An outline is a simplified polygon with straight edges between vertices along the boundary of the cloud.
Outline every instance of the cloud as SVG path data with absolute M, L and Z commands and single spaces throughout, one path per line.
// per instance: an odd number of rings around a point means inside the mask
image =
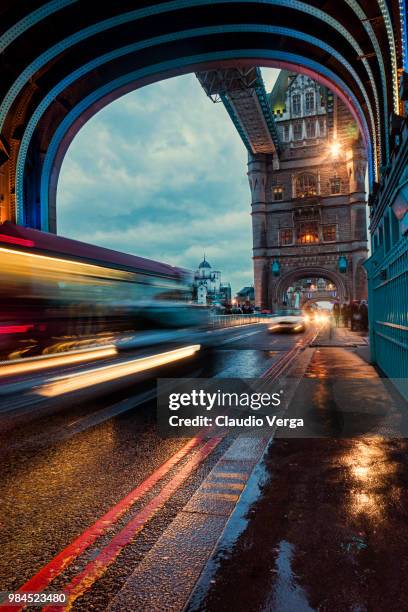
M 246 151 L 222 104 L 213 104 L 205 95 L 194 75 L 186 75 L 157 83 L 128 94 L 102 110 L 83 127 L 68 151 L 61 170 L 57 198 L 58 233 L 69 237 L 193 269 L 197 267 L 205 250 L 213 267 L 222 271 L 222 280 L 231 282 L 234 291 L 252 282 L 252 242 L 250 210 L 250 196 L 246 174 Z

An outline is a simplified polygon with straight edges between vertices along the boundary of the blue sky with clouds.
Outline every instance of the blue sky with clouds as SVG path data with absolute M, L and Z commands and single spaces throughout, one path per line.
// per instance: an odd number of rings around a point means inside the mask
M 102 110 L 85 125 L 74 140 L 65 158 L 59 180 L 57 202 L 58 233 L 84 241 L 194 269 L 202 259 L 204 249 L 211 264 L 222 272 L 222 280 L 231 282 L 234 292 L 253 282 L 251 257 L 252 245 L 249 189 L 246 174 L 247 153 L 222 104 L 213 104 L 205 95 L 194 75 L 190 74 L 157 83 L 128 94 Z M 263 73 L 268 92 L 278 71 L 264 68 Z

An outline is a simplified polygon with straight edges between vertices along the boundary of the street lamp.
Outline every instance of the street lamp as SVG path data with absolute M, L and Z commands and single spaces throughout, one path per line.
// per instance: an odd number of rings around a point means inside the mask
M 338 260 L 338 268 L 339 272 L 344 273 L 347 271 L 348 262 L 347 261 L 346 257 L 343 255 L 341 255 Z
M 275 259 L 272 264 L 272 273 L 274 277 L 279 276 L 280 272 L 280 265 L 278 259 Z
M 333 140 L 329 147 L 330 152 L 333 157 L 338 157 L 339 154 L 341 149 L 341 145 L 337 140 Z

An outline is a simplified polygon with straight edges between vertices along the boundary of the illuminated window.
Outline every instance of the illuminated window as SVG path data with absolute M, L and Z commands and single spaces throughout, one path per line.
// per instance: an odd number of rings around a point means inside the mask
M 334 195 L 335 194 L 340 194 L 341 192 L 341 182 L 339 177 L 332 177 L 330 180 L 330 193 Z
M 306 92 L 305 97 L 305 103 L 306 113 L 310 113 L 314 111 L 315 105 L 315 99 L 314 92 Z
M 294 124 L 294 139 L 297 140 L 301 140 L 302 138 L 302 123 L 300 122 L 298 122 Z
M 303 173 L 296 178 L 296 197 L 306 197 L 310 196 L 317 195 L 317 184 L 316 175 L 308 173 Z
M 301 111 L 301 98 L 300 94 L 293 94 L 292 99 L 292 113 L 295 115 L 300 115 Z
M 276 201 L 283 200 L 283 187 L 281 186 L 276 186 L 272 188 L 273 196 L 273 200 Z
M 327 242 L 332 242 L 336 241 L 336 225 L 324 225 L 323 228 L 323 240 Z
M 281 246 L 288 245 L 293 243 L 293 230 L 291 229 L 284 229 L 280 230 L 280 244 Z
M 307 222 L 299 224 L 297 235 L 297 242 L 301 244 L 310 244 L 319 242 L 318 223 L 316 222 Z
M 316 134 L 316 125 L 314 120 L 308 120 L 306 123 L 306 130 L 307 138 L 314 138 Z

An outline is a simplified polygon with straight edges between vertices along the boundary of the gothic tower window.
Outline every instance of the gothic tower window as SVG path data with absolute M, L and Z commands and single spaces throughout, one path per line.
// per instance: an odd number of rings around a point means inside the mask
M 310 113 L 314 112 L 315 108 L 315 97 L 314 92 L 310 91 L 305 93 L 305 107 L 306 113 Z
M 335 242 L 337 238 L 337 230 L 336 225 L 324 225 L 323 228 L 323 240 L 326 242 Z
M 316 132 L 316 125 L 314 120 L 310 120 L 306 121 L 306 132 L 307 138 L 315 138 Z
M 292 97 L 292 114 L 296 116 L 301 114 L 301 98 L 300 94 L 293 94 Z
M 280 232 L 280 245 L 282 246 L 289 245 L 293 243 L 293 230 L 289 228 L 285 229 L 281 229 Z
M 313 221 L 308 222 L 304 222 L 299 224 L 297 230 L 297 242 L 300 244 L 310 244 L 319 242 L 318 223 Z
M 297 140 L 302 140 L 302 122 L 296 122 L 293 127 L 294 133 L 294 139 Z
M 339 177 L 332 177 L 330 180 L 330 193 L 333 195 L 340 194 L 341 192 L 341 182 Z
M 319 132 L 321 137 L 325 135 L 326 130 L 325 129 L 325 120 L 322 118 L 320 118 L 319 121 Z
M 307 173 L 303 173 L 296 178 L 295 188 L 296 190 L 296 197 L 305 197 L 317 195 L 317 180 L 314 174 Z
M 279 201 L 283 200 L 283 187 L 281 186 L 274 186 L 272 190 L 273 192 L 273 200 L 275 201 Z
M 284 127 L 284 131 L 283 135 L 284 139 L 286 142 L 289 141 L 289 125 L 285 125 Z

